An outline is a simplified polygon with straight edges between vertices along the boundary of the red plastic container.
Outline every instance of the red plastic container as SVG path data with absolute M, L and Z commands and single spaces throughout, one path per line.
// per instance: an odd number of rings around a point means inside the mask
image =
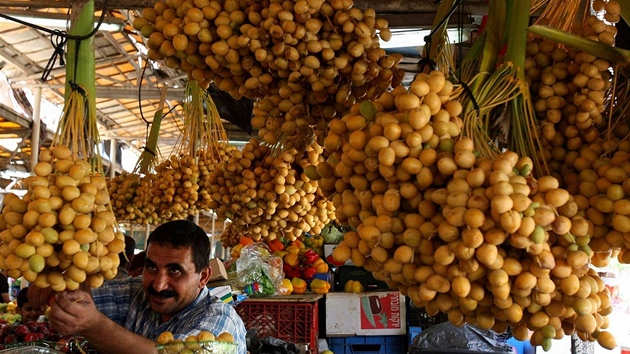
M 304 297 L 294 296 L 287 296 L 275 298 L 251 298 L 236 306 L 236 310 L 241 317 L 247 329 L 256 329 L 259 337 L 271 336 L 287 342 L 298 344 L 308 344 L 311 353 L 319 353 L 317 345 L 319 333 L 318 300 L 322 296 L 309 296 Z

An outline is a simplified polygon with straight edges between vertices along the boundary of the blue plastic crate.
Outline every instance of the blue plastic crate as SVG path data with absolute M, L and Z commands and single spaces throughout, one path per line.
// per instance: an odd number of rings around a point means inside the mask
M 519 341 L 512 337 L 507 341 L 508 344 L 513 346 L 517 351 L 518 354 L 534 354 L 535 350 L 528 341 Z
M 409 340 L 408 342 L 410 346 L 412 344 L 415 337 L 422 332 L 422 328 L 420 327 L 408 327 L 408 335 Z
M 402 353 L 406 352 L 406 336 L 355 336 L 353 337 L 332 337 L 328 338 L 328 348 L 336 354 L 381 354 Z

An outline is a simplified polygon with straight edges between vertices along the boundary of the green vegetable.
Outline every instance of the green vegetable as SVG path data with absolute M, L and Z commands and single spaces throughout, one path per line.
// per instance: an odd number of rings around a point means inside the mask
M 327 223 L 320 233 L 320 235 L 325 239 L 325 243 L 332 244 L 336 244 L 340 242 L 343 238 L 345 231 L 342 227 L 337 225 L 334 221 Z
M 258 282 L 259 286 L 260 292 L 252 294 L 249 296 L 258 297 L 262 297 L 275 295 L 276 291 L 275 287 L 273 283 L 267 274 L 265 270 L 261 268 L 258 272 L 253 272 L 251 282 Z

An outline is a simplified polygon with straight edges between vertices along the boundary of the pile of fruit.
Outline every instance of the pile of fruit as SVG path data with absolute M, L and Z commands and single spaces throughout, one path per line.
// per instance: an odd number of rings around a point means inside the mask
M 279 293 L 286 295 L 293 293 L 296 294 L 302 294 L 308 290 L 318 293 L 327 293 L 331 286 L 328 276 L 329 266 L 315 249 L 308 246 L 300 240 L 291 241 L 286 245 L 278 239 L 264 241 L 265 245 L 273 255 L 279 257 L 282 261 L 282 268 L 285 278 Z M 245 246 L 254 243 L 254 240 L 248 237 L 241 237 L 238 245 L 233 248 L 232 257 L 236 258 L 240 257 L 240 249 Z
M 319 278 L 315 278 L 309 281 L 303 279 L 298 277 L 295 277 L 291 279 L 285 278 L 282 285 L 283 290 L 287 295 L 292 293 L 295 294 L 303 294 L 309 291 L 313 293 L 320 294 L 325 294 L 329 292 L 331 288 L 330 281 Z
M 50 348 L 61 352 L 74 354 L 85 353 L 93 353 L 94 351 L 90 348 L 89 344 L 84 338 L 77 336 L 65 336 L 60 334 L 47 322 L 26 322 L 28 323 L 14 325 L 8 324 L 1 325 L 0 330 L 0 350 L 4 349 L 35 345 L 39 347 Z
M 273 253 L 283 258 L 283 269 L 285 276 L 290 279 L 299 278 L 306 280 L 311 280 L 318 274 L 326 274 L 329 269 L 328 265 L 319 255 L 316 251 L 311 248 L 306 247 L 301 241 L 293 241 L 290 245 L 283 249 Z
M 16 311 L 17 305 L 13 302 L 11 301 L 7 303 L 0 303 L 0 313 L 4 314 L 5 313 L 10 313 L 14 314 Z
M 334 85 L 332 80 L 339 75 L 344 79 L 343 86 L 347 83 L 357 87 L 374 80 L 378 82 L 390 80 L 393 74 L 390 70 L 388 76 L 378 74 L 381 69 L 391 69 L 393 61 L 387 59 L 383 51 L 378 50 L 377 30 L 383 39 L 388 40 L 391 36 L 385 20 L 377 18 L 373 9 L 364 11 L 353 7 L 353 1 L 303 1 L 279 3 L 270 1 L 256 2 L 250 1 L 240 2 L 233 0 L 194 1 L 158 2 L 151 8 L 144 8 L 141 17 L 135 19 L 133 26 L 148 39 L 150 59 L 164 60 L 168 66 L 179 68 L 188 73 L 191 80 L 196 80 L 203 86 L 213 80 L 219 89 L 228 92 L 236 98 L 243 96 L 257 98 L 269 93 L 278 85 L 277 79 L 282 78 L 313 89 L 319 85 L 311 81 L 329 69 L 333 73 L 318 79 L 327 81 L 319 83 L 323 89 Z M 370 49 L 378 51 L 365 59 L 363 53 L 370 54 Z
M 15 311 L 10 311 L 12 312 L 6 312 L 0 313 L 0 324 L 9 324 L 11 325 L 17 322 L 21 321 L 22 318 L 21 315 L 15 313 Z
M 160 334 L 157 339 L 158 354 L 185 354 L 183 353 L 200 354 L 212 353 L 219 354 L 235 354 L 237 347 L 234 342 L 234 338 L 232 334 L 228 332 L 223 332 L 217 335 L 207 331 L 203 330 L 196 335 L 190 336 L 182 340 L 174 338 L 173 333 L 167 331 Z
M 347 224 L 356 229 L 373 211 L 391 214 L 406 206 L 400 203 L 407 199 L 413 209 L 423 201 L 422 192 L 429 187 L 442 185 L 452 174 L 456 166 L 455 156 L 448 159 L 438 159 L 445 153 L 453 151 L 455 141 L 461 130 L 462 122 L 459 116 L 462 108 L 459 102 L 450 97 L 458 92 L 453 90 L 453 85 L 439 70 L 428 74 L 419 74 L 411 84 L 409 91 L 400 86 L 392 92 L 383 94 L 378 100 L 354 105 L 346 116 L 331 122 L 330 131 L 324 142 L 325 154 L 328 158 L 315 165 L 316 178 L 324 194 L 331 197 L 336 209 L 337 222 Z M 471 144 L 467 144 L 468 148 L 457 155 L 457 161 L 471 168 L 475 158 Z
M 9 302 L 7 303 L 0 303 L 0 325 L 7 324 L 11 325 L 22 320 L 22 316 L 20 314 L 16 314 L 17 305 L 13 302 Z
M 299 240 L 305 245 L 305 247 L 313 250 L 320 256 L 324 256 L 324 248 L 323 250 L 324 243 L 324 237 L 320 235 L 306 233 L 301 236 Z
M 77 289 L 81 283 L 86 282 L 92 287 L 99 287 L 105 279 L 115 278 L 119 261 L 118 253 L 124 250 L 124 236 L 118 229 L 115 216 L 109 205 L 110 200 L 104 176 L 92 171 L 92 166 L 84 160 L 74 160 L 67 146 L 59 145 L 50 150 L 43 149 L 33 170 L 35 175 L 25 179 L 24 184 L 28 191 L 22 199 L 12 194 L 5 195 L 0 221 L 0 268 L 8 270 L 9 277 L 17 278 L 22 277 L 43 289 L 49 286 L 56 291 Z

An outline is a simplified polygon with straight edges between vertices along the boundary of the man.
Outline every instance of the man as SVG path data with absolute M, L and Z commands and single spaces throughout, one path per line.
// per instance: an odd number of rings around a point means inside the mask
M 11 301 L 9 293 L 9 287 L 7 274 L 6 270 L 0 270 L 0 295 L 1 297 L 0 302 L 5 303 L 7 303 Z
M 120 261 L 115 279 L 125 278 L 129 276 L 127 267 L 135 252 L 135 240 L 129 236 L 125 236 L 125 250 L 119 253 L 119 257 Z
M 128 275 L 132 277 L 141 276 L 143 272 L 144 268 L 144 264 L 146 256 L 146 252 L 145 251 L 141 251 L 133 256 L 128 265 L 127 264 L 127 269 Z
M 88 340 L 91 346 L 100 353 L 157 353 L 155 340 L 161 332 L 171 331 L 177 339 L 184 339 L 205 329 L 217 335 L 222 332 L 230 332 L 234 337 L 240 354 L 246 354 L 245 331 L 244 324 L 234 309 L 209 294 L 206 284 L 210 277 L 209 257 L 210 247 L 208 237 L 200 227 L 189 221 L 179 220 L 166 223 L 153 230 L 148 239 L 143 277 L 129 277 L 108 282 L 101 287 L 92 290 L 92 295 L 82 290 L 59 292 L 51 302 L 49 317 L 51 323 L 61 334 L 80 334 Z
M 37 322 L 42 314 L 43 316 L 43 311 L 41 311 L 37 308 L 32 306 L 28 301 L 27 295 L 28 293 L 29 287 L 25 287 L 20 290 L 17 297 L 17 313 L 21 315 L 21 323 L 33 322 Z

